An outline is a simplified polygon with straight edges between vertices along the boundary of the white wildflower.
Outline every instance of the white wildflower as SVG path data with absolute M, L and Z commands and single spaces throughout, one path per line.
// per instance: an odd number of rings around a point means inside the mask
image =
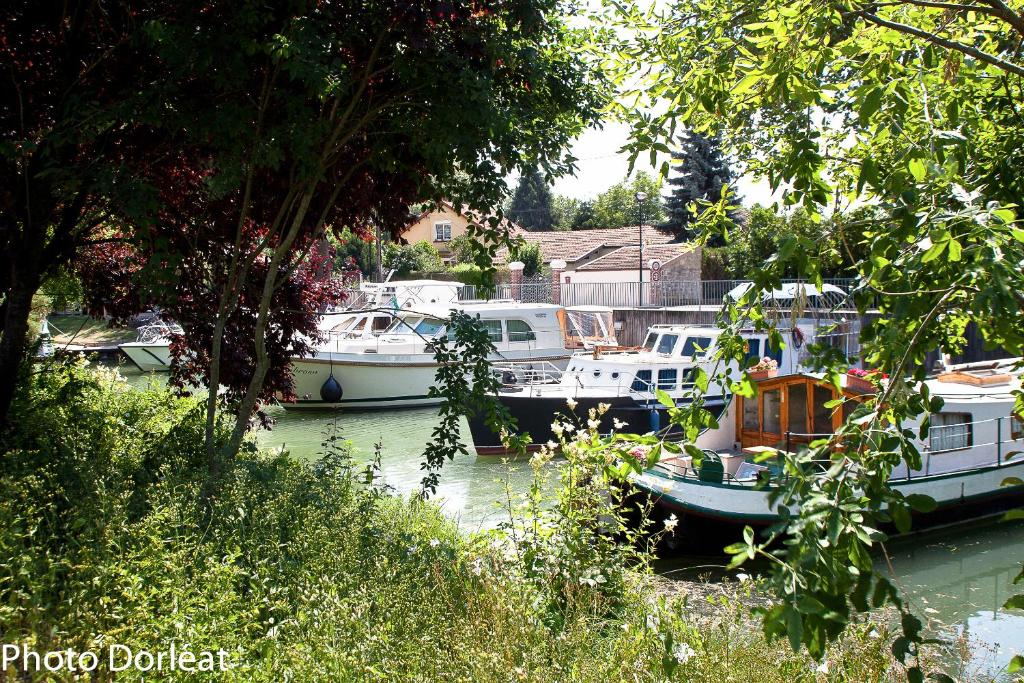
M 477 576 L 481 575 L 483 571 L 483 558 L 475 558 L 470 564 L 470 569 L 473 574 Z
M 597 430 L 600 424 L 600 421 L 596 419 L 588 420 L 588 428 L 591 430 Z
M 750 580 L 751 576 L 745 573 L 739 573 L 735 576 L 740 583 L 744 583 Z
M 664 520 L 663 524 L 666 531 L 671 531 L 675 529 L 678 524 L 678 520 L 677 516 L 673 512 L 668 518 Z
M 823 674 L 828 674 L 829 668 L 828 661 L 824 660 L 817 666 L 816 671 Z
M 613 422 L 613 427 L 617 430 L 625 428 L 627 423 L 614 417 Z
M 561 437 L 564 431 L 565 431 L 563 425 L 559 422 L 556 421 L 551 424 L 551 430 L 556 436 Z
M 682 643 L 674 647 L 673 652 L 673 656 L 680 664 L 684 664 L 696 654 L 696 652 L 688 643 Z
M 599 403 L 598 408 L 598 414 L 603 415 L 609 411 L 612 405 L 608 403 Z
M 546 446 L 550 451 L 554 451 L 557 447 L 557 443 L 553 440 L 549 440 L 546 445 Z
M 570 433 L 574 432 L 576 430 L 576 426 L 570 423 L 566 423 L 563 427 L 565 432 Z
M 575 410 L 578 404 L 576 400 L 575 401 L 572 397 L 568 397 L 566 401 L 566 403 L 570 410 Z
M 646 618 L 646 625 L 648 629 L 653 630 L 657 630 L 659 626 L 660 622 L 659 617 L 655 614 L 648 614 Z
M 429 544 L 432 548 L 436 548 L 437 547 L 441 544 L 440 540 L 435 538 L 430 540 Z

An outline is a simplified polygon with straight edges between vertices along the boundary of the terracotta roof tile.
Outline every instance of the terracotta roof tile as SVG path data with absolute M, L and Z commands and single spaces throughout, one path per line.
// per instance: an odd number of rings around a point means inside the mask
M 638 268 L 639 263 L 640 251 L 638 246 L 625 246 L 579 267 L 579 271 L 629 270 Z M 660 260 L 663 265 L 694 249 L 693 245 L 684 243 L 664 244 L 649 244 L 645 242 L 643 257 L 646 269 L 648 263 L 654 259 Z
M 522 237 L 528 242 L 539 244 L 544 262 L 549 262 L 555 259 L 565 260 L 570 266 L 595 250 L 600 248 L 632 246 L 636 248 L 639 242 L 639 229 L 636 225 L 630 227 L 595 229 L 572 231 L 529 231 L 518 229 L 512 231 L 512 237 Z M 665 244 L 673 240 L 676 236 L 670 231 L 644 225 L 644 246 Z M 508 250 L 503 247 L 495 255 L 495 262 L 503 263 L 507 260 Z

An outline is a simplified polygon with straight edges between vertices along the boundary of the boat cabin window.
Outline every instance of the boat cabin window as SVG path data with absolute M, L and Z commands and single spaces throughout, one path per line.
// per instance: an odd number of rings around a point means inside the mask
M 746 351 L 745 356 L 747 361 L 746 366 L 750 366 L 756 364 L 761 358 L 760 352 L 761 350 L 761 339 L 747 339 L 745 346 Z
M 675 389 L 676 387 L 678 376 L 678 370 L 673 368 L 671 369 L 662 369 L 658 371 L 658 379 L 657 384 L 658 388 L 666 391 Z
M 385 331 L 391 325 L 393 318 L 387 315 L 378 315 L 373 318 L 372 329 L 372 333 L 378 334 Z
M 509 342 L 517 342 L 532 341 L 536 340 L 536 335 L 528 323 L 522 320 L 510 319 L 506 323 Z
M 678 335 L 672 334 L 663 334 L 659 340 L 656 350 L 657 353 L 667 355 L 671 354 L 678 340 Z
M 347 331 L 356 319 L 353 315 L 345 317 L 338 323 L 331 328 L 331 333 L 341 333 Z
M 436 335 L 444 329 L 444 324 L 442 320 L 431 318 L 413 318 L 400 321 L 391 327 L 390 332 L 396 334 L 416 334 L 425 337 L 432 337 Z
M 653 351 L 654 349 L 658 334 L 650 332 L 647 337 L 642 347 L 643 351 Z
M 639 392 L 647 392 L 651 391 L 651 383 L 652 375 L 651 370 L 638 370 L 631 387 L 632 391 Z
M 972 417 L 970 413 L 950 413 L 932 413 L 930 420 L 931 426 L 929 434 L 929 447 L 932 452 L 937 452 L 963 449 L 971 447 L 973 443 Z
M 847 398 L 842 411 L 837 408 L 829 408 L 825 405 L 837 397 L 831 386 L 822 385 L 820 379 L 805 375 L 791 375 L 758 382 L 758 394 L 749 398 L 737 396 L 739 402 L 736 426 L 742 448 L 757 446 L 769 446 L 793 451 L 803 445 L 831 434 L 839 427 L 845 415 L 851 413 L 858 406 L 858 400 L 844 393 Z
M 501 320 L 488 319 L 480 320 L 482 325 L 486 330 L 491 341 L 496 343 L 503 341 L 503 333 Z
M 711 337 L 687 337 L 683 345 L 680 355 L 686 357 L 700 358 L 706 355 L 707 350 L 711 347 Z

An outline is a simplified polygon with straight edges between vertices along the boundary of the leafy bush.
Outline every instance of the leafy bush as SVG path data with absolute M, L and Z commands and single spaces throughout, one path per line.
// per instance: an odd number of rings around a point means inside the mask
M 373 484 L 373 470 L 359 471 L 336 435 L 325 435 L 323 457 L 315 463 L 296 462 L 284 454 L 244 450 L 207 506 L 199 498 L 205 481 L 201 401 L 177 397 L 161 387 L 133 390 L 114 373 L 73 363 L 33 374 L 19 391 L 0 466 L 0 637 L 4 643 L 25 644 L 37 649 L 102 649 L 111 642 L 154 651 L 187 642 L 193 651 L 226 649 L 235 667 L 220 677 L 227 681 L 334 680 L 614 681 L 721 680 L 723 655 L 749 681 L 815 680 L 814 664 L 779 645 L 768 645 L 754 629 L 699 631 L 682 602 L 654 604 L 643 587 L 643 555 L 614 541 L 600 482 L 588 482 L 607 457 L 596 449 L 579 449 L 562 475 L 566 484 L 557 504 L 547 512 L 541 490 L 549 461 L 540 459 L 529 515 L 502 533 L 466 537 L 431 504 L 388 496 Z M 883 641 L 853 641 L 835 651 L 836 668 L 856 666 L 849 680 L 880 680 L 887 665 Z M 144 674 L 128 669 L 118 680 L 140 680 Z M 194 677 L 163 671 L 161 680 Z
M 428 273 L 444 271 L 444 266 L 439 253 L 430 243 L 422 241 L 407 245 L 399 245 L 392 243 L 387 243 L 384 247 L 383 260 L 386 268 L 395 270 L 397 276 L 405 276 L 414 271 Z
M 540 274 L 543 269 L 543 258 L 539 243 L 531 242 L 523 242 L 515 246 L 510 252 L 510 260 L 524 263 L 523 277 L 531 277 Z

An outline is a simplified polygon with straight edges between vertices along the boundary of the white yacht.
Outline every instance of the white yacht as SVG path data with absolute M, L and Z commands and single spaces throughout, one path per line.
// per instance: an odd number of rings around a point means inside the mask
M 539 366 L 564 368 L 574 350 L 595 345 L 615 345 L 610 322 L 611 310 L 595 307 L 567 309 L 558 305 L 494 301 L 496 302 L 418 306 L 394 311 L 395 321 L 387 330 L 375 336 L 350 335 L 345 329 L 334 332 L 310 356 L 292 358 L 294 397 L 289 400 L 281 396 L 281 405 L 288 409 L 342 407 L 365 409 L 418 406 L 436 404 L 441 400 L 428 396 L 438 368 L 430 342 L 448 333 L 444 322 L 454 307 L 479 319 L 488 331 L 495 348 L 491 361 L 520 361 Z
M 495 370 L 501 373 L 503 385 L 496 396 L 515 419 L 518 433 L 529 433 L 534 449 L 554 439 L 551 426 L 557 414 L 569 414 L 569 399 L 576 403 L 575 415 L 585 416 L 600 404 L 608 404 L 611 408 L 601 419 L 600 432 L 611 432 L 615 419 L 626 424 L 621 430 L 630 433 L 646 433 L 667 424 L 666 408 L 657 401 L 654 391 L 662 389 L 678 404 L 688 401 L 693 391 L 695 370 L 703 369 L 709 377 L 723 370 L 739 376 L 739 369 L 735 361 L 716 368 L 717 361 L 712 360 L 721 330 L 715 326 L 654 325 L 640 348 L 623 350 L 604 350 L 599 347 L 588 353 L 578 353 L 571 358 L 566 369 L 519 363 L 495 363 Z M 760 359 L 767 357 L 775 361 L 777 374 L 797 372 L 805 345 L 804 340 L 812 338 L 815 329 L 812 322 L 804 321 L 795 326 L 783 349 L 770 349 L 767 333 L 746 332 L 747 358 Z M 480 454 L 501 454 L 507 451 L 482 414 L 468 417 L 476 451 Z M 713 383 L 705 397 L 707 407 L 723 409 L 728 397 Z
M 757 395 L 749 399 L 737 396 L 730 403 L 718 429 L 703 432 L 694 444 L 706 454 L 698 468 L 689 456 L 663 458 L 655 467 L 634 478 L 634 485 L 649 495 L 663 512 L 679 514 L 689 534 L 711 534 L 718 539 L 723 527 L 764 526 L 780 520 L 780 510 L 770 502 L 771 484 L 759 486 L 761 480 L 770 482 L 775 463 L 754 461 L 777 450 L 793 452 L 813 440 L 830 437 L 864 396 L 845 375 L 839 393 L 816 374 L 796 373 L 759 381 Z M 890 475 L 890 484 L 904 495 L 923 494 L 935 499 L 936 510 L 916 519 L 914 526 L 994 514 L 1024 501 L 1024 485 L 1003 486 L 1008 477 L 1024 478 L 1024 458 L 1010 457 L 1024 449 L 1024 421 L 1013 413 L 1015 393 L 1021 391 L 1020 373 L 1012 369 L 1019 358 L 1006 361 L 959 366 L 926 381 L 930 394 L 944 399 L 942 410 L 931 415 L 929 431 L 915 443 L 922 456 L 920 468 L 910 469 L 902 462 Z M 840 409 L 828 403 L 838 398 L 847 398 Z M 920 422 L 906 426 L 919 435 Z
M 182 328 L 178 324 L 164 321 L 157 317 L 151 322 L 138 328 L 136 341 L 117 345 L 121 352 L 140 370 L 145 372 L 154 371 L 166 371 L 170 369 L 171 360 L 169 348 L 173 336 L 183 334 Z

